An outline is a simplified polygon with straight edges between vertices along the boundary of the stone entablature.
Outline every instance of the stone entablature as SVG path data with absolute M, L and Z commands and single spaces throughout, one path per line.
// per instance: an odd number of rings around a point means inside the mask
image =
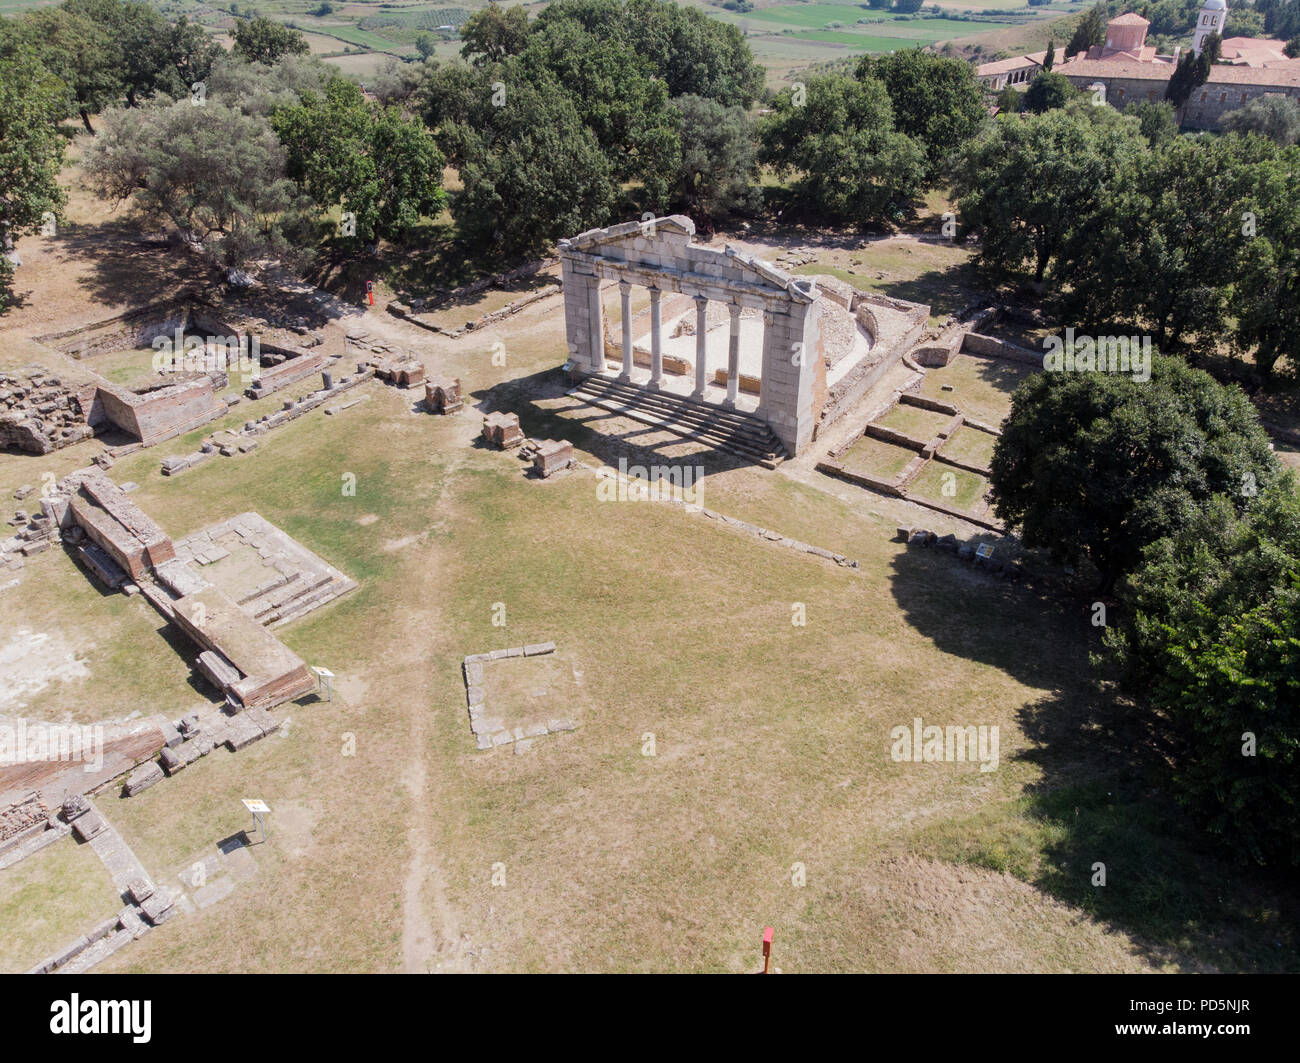
M 726 304 L 731 314 L 726 406 L 735 407 L 739 387 L 740 312 L 747 307 L 761 311 L 765 319 L 757 416 L 765 420 L 792 455 L 811 440 L 819 410 L 818 389 L 825 390 L 817 288 L 812 280 L 794 277 L 751 255 L 728 248 L 721 250 L 691 243 L 695 227 L 688 217 L 677 215 L 592 230 L 558 244 L 563 272 L 569 371 L 583 375 L 603 373 L 605 351 L 601 282 L 617 281 L 622 302 L 623 380 L 630 380 L 634 359 L 629 304 L 633 284 L 651 290 L 651 390 L 663 387 L 662 293 L 684 293 L 695 300 L 699 322 L 705 321 L 709 300 Z M 709 377 L 706 330 L 697 326 L 695 398 L 704 398 Z

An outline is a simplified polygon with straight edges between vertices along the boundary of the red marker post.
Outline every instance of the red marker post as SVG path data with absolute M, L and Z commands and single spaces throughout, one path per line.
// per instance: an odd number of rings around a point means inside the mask
M 764 962 L 762 974 L 769 974 L 769 963 L 774 932 L 773 927 L 765 927 L 763 936 L 762 951 Z
M 374 305 L 373 288 L 373 281 L 366 281 L 366 290 L 370 307 Z

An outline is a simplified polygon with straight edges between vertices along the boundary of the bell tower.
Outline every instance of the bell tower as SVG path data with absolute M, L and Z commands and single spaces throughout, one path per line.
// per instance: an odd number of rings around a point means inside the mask
M 1227 6 L 1225 0 L 1205 0 L 1201 8 L 1195 28 L 1192 45 L 1193 52 L 1198 56 L 1201 54 L 1206 37 L 1217 34 L 1222 38 L 1225 29 Z

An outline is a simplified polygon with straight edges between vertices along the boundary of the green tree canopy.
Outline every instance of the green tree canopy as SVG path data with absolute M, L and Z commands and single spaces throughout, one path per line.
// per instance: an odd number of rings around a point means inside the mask
M 488 7 L 481 9 L 470 16 L 459 32 L 464 42 L 461 55 L 477 65 L 498 63 L 523 51 L 529 39 L 529 21 L 527 12 L 523 6 L 504 8 L 491 2 Z
M 273 64 L 286 55 L 305 55 L 309 53 L 310 47 L 305 37 L 297 30 L 263 16 L 259 15 L 251 19 L 236 21 L 233 53 L 252 62 Z
M 49 216 L 58 217 L 66 198 L 57 181 L 64 154 L 64 141 L 56 127 L 66 112 L 67 101 L 63 85 L 46 70 L 34 56 L 29 53 L 0 58 L 0 312 L 9 305 L 15 239 L 37 230 Z
M 437 214 L 445 203 L 441 182 L 443 159 L 431 135 L 419 120 L 405 118 L 394 108 L 380 108 L 366 102 L 358 85 L 338 75 L 328 85 L 322 97 L 307 91 L 296 106 L 280 108 L 272 116 L 272 124 L 286 151 L 286 172 L 322 211 L 338 206 L 355 216 L 355 239 L 371 244 L 381 238 L 400 239 L 425 215 Z
M 1300 866 L 1300 621 L 1300 497 L 1290 474 L 1253 496 L 1243 513 L 1240 491 L 1213 498 L 1145 552 L 1143 565 L 1130 576 L 1131 620 L 1107 630 L 1107 642 L 1126 666 L 1128 683 L 1149 709 L 1165 741 L 1174 796 L 1240 856 L 1262 863 Z
M 1246 105 L 1225 115 L 1220 124 L 1224 131 L 1243 133 L 1257 133 L 1282 146 L 1300 144 L 1300 103 L 1293 98 L 1275 95 L 1268 95 L 1250 100 Z
M 934 180 L 952 154 L 975 134 L 985 117 L 985 105 L 970 64 L 958 59 L 927 53 L 918 47 L 889 54 L 863 56 L 856 69 L 856 77 L 877 79 L 885 85 L 891 104 L 895 129 L 916 141 L 927 153 L 927 180 Z
M 796 103 L 798 89 L 786 89 L 773 101 L 773 113 L 761 126 L 760 158 L 783 175 L 795 174 L 794 192 L 800 202 L 830 220 L 849 221 L 864 225 L 886 219 L 906 205 L 921 190 L 925 165 L 924 153 L 910 138 L 894 129 L 891 102 L 884 84 L 876 80 L 859 80 L 835 74 L 808 79 L 802 104 Z
M 1049 265 L 1059 256 L 1073 233 L 1087 226 L 1125 159 L 1146 148 L 1135 122 L 1093 113 L 1107 110 L 1084 105 L 1028 115 L 1001 114 L 964 148 L 954 169 L 954 194 L 958 204 L 963 233 L 973 231 L 981 238 L 976 262 L 995 275 L 1016 274 L 1031 262 L 1034 280 L 1042 281 Z
M 1065 300 L 1067 312 L 1078 321 L 1098 326 L 1112 320 L 1131 320 L 1152 331 L 1161 348 L 1190 341 L 1212 349 L 1227 327 L 1228 298 L 1247 244 L 1241 229 L 1256 181 L 1253 168 L 1266 162 L 1276 151 L 1266 140 L 1231 135 L 1217 138 L 1177 138 L 1161 149 L 1127 154 L 1091 212 L 1086 226 L 1077 226 L 1063 255 L 1058 277 L 1071 286 Z
M 619 192 L 612 168 L 593 133 L 583 122 L 568 93 L 552 78 L 529 81 L 510 64 L 483 70 L 489 92 L 464 91 L 438 121 L 438 143 L 450 146 L 447 155 L 457 157 L 464 189 L 453 198 L 452 209 L 460 233 L 476 247 L 505 258 L 540 252 L 559 238 L 606 223 Z M 493 105 L 492 83 L 506 86 L 501 105 Z
M 764 71 L 755 61 L 739 27 L 712 19 L 699 10 L 660 0 L 558 0 L 547 7 L 533 24 L 535 28 L 557 20 L 575 20 L 600 41 L 623 40 L 635 54 L 646 59 L 657 76 L 665 81 L 669 98 L 692 94 L 715 99 L 724 104 L 748 106 L 763 90 Z
M 284 175 L 284 151 L 267 121 L 210 100 L 205 107 L 195 107 L 187 100 L 168 107 L 106 111 L 103 131 L 84 157 L 85 172 L 99 195 L 119 201 L 130 199 L 148 218 L 169 220 L 214 262 L 225 267 L 245 267 L 266 256 L 286 254 L 290 250 L 282 235 L 281 216 L 293 203 L 293 185 Z
M 1106 4 L 1102 2 L 1091 8 L 1082 15 L 1065 49 L 1065 57 L 1069 59 L 1076 55 L 1104 42 L 1106 25 L 1109 15 Z
M 1256 364 L 1263 376 L 1271 375 L 1277 362 L 1285 357 L 1291 378 L 1300 378 L 1300 148 L 1292 147 L 1271 157 L 1256 156 L 1248 172 L 1253 185 L 1241 216 L 1240 264 L 1233 278 L 1230 311 L 1236 322 L 1236 340 L 1241 350 L 1253 350 Z
M 991 462 L 992 494 L 997 517 L 1020 531 L 1027 546 L 1046 548 L 1058 561 L 1075 564 L 1086 554 L 1101 575 L 1102 593 L 1140 566 L 1144 550 L 1188 523 L 1218 494 L 1232 499 L 1238 511 L 1279 477 L 1279 467 L 1253 407 L 1239 387 L 1223 385 L 1179 359 L 1155 354 L 1147 381 L 1130 374 L 1095 371 L 1045 371 L 1029 377 L 1016 390 Z
M 639 180 L 645 188 L 646 207 L 659 211 L 666 206 L 673 173 L 681 152 L 677 113 L 668 106 L 667 88 L 663 80 L 656 78 L 648 60 L 634 52 L 629 44 L 618 38 L 603 41 L 573 20 L 542 21 L 535 29 L 515 68 L 535 85 L 553 81 L 566 91 L 584 124 L 592 131 L 618 181 Z
M 728 107 L 716 101 L 696 96 L 684 96 L 671 102 L 681 117 L 681 159 L 671 191 L 671 202 L 696 219 L 712 220 L 737 210 L 757 209 L 762 202 L 757 185 L 757 151 L 754 125 L 742 107 Z
M 1167 101 L 1142 100 L 1131 104 L 1124 109 L 1124 114 L 1130 114 L 1138 119 L 1140 131 L 1151 147 L 1162 148 L 1172 142 L 1178 135 L 1178 124 L 1173 106 Z
M 1025 92 L 1024 103 L 1026 111 L 1039 114 L 1062 107 L 1071 99 L 1077 95 L 1077 91 L 1064 75 L 1044 71 L 1037 74 Z

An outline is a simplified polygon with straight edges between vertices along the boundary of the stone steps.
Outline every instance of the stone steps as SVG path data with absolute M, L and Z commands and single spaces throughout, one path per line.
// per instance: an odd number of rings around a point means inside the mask
M 786 455 L 783 446 L 766 423 L 750 414 L 665 391 L 653 391 L 605 377 L 590 376 L 569 392 L 599 407 L 640 422 L 719 449 L 725 450 L 769 467 L 775 467 Z

